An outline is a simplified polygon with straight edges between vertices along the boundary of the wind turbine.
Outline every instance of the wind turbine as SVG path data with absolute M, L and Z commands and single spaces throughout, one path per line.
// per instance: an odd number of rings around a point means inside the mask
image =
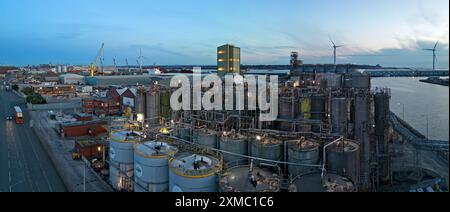
M 142 60 L 146 58 L 142 55 L 142 49 L 140 49 L 140 53 L 138 59 L 137 57 L 137 62 L 138 62 L 141 73 L 142 74 L 143 74 L 143 70 L 142 65 L 143 67 Z
M 330 38 L 330 40 L 333 46 L 334 52 L 333 59 L 334 57 L 334 65 L 336 65 L 337 51 L 337 49 L 342 47 L 345 45 L 336 45 L 334 41 Z
M 437 61 L 436 50 L 436 49 L 438 45 L 439 41 L 437 41 L 434 47 L 435 48 L 429 49 L 423 49 L 427 51 L 432 51 L 433 53 L 433 71 L 435 71 L 435 66 Z

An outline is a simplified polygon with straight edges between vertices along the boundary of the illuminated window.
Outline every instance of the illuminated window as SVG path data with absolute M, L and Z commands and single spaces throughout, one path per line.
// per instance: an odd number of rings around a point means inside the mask
M 226 69 L 222 68 L 218 68 L 219 71 L 224 71 Z
M 218 62 L 224 62 L 224 59 L 218 59 Z
M 225 54 L 226 52 L 221 50 L 217 52 L 219 53 L 217 54 Z

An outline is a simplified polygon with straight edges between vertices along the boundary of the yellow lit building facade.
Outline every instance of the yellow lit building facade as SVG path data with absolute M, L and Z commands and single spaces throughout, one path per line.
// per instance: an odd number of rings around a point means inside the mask
M 235 73 L 240 73 L 240 64 L 241 60 L 240 53 L 240 48 L 232 45 L 227 44 L 222 46 L 218 47 L 217 54 L 217 58 L 218 74 L 222 76 L 226 74 Z

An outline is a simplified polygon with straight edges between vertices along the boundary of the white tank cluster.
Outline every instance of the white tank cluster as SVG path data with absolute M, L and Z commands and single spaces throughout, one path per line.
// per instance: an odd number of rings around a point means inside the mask
M 169 158 L 177 153 L 177 148 L 170 145 L 164 142 L 151 141 L 149 142 L 141 143 L 135 145 L 134 153 L 134 181 L 135 179 L 134 190 L 136 192 L 169 192 Z
M 110 181 L 114 189 L 118 191 L 133 191 L 134 158 L 134 145 L 141 141 L 145 135 L 141 132 L 131 131 L 125 130 L 120 131 L 111 132 L 109 148 L 110 168 Z
M 218 192 L 218 173 L 221 169 L 222 165 L 219 160 L 211 156 L 193 154 L 191 153 L 181 153 L 169 161 L 169 165 L 170 169 L 169 174 L 169 184 L 170 192 Z
M 230 169 L 221 177 L 219 185 L 220 185 L 220 192 L 280 192 L 281 180 L 280 176 L 271 170 L 267 168 L 258 167 L 254 167 L 251 165 L 244 166 L 238 166 Z

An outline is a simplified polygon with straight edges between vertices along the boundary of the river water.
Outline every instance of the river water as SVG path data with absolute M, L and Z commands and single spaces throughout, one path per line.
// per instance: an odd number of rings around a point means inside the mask
M 425 78 L 372 78 L 372 87 L 388 87 L 392 89 L 391 110 L 400 117 L 404 117 L 405 120 L 416 129 L 426 136 L 427 134 L 427 116 L 428 118 L 428 134 L 430 139 L 441 140 L 449 140 L 449 87 L 425 83 L 418 81 Z M 405 113 L 403 113 L 403 105 Z

